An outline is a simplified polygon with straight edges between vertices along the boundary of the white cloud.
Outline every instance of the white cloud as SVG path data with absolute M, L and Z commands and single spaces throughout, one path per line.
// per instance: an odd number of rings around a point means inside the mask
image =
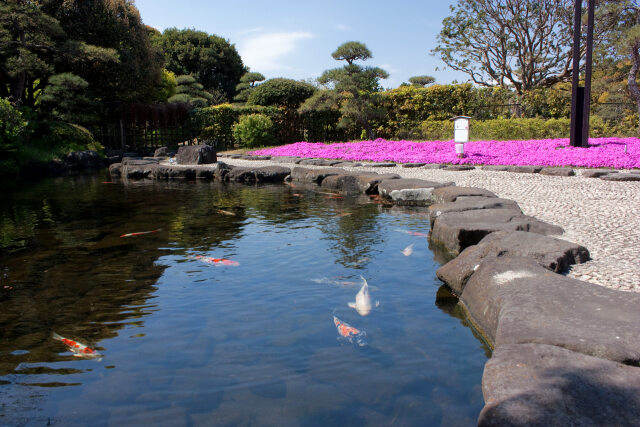
M 255 71 L 262 72 L 292 69 L 286 65 L 282 61 L 285 56 L 295 51 L 298 46 L 299 41 L 312 38 L 313 34 L 306 32 L 280 32 L 276 33 L 268 33 L 259 35 L 245 40 L 238 45 L 238 50 L 245 64 Z

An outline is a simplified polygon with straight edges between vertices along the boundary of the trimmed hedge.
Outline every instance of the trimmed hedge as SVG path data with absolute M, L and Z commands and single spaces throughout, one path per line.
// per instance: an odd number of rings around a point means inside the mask
M 273 133 L 274 127 L 272 120 L 264 114 L 257 114 L 252 114 L 241 116 L 239 122 L 233 125 L 233 136 L 243 147 L 250 148 L 254 148 L 271 145 L 276 141 Z

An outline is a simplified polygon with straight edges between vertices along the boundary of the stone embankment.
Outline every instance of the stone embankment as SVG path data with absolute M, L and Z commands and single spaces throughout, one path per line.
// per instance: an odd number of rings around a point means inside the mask
M 571 222 L 552 220 L 568 213 L 541 211 L 527 201 L 509 199 L 509 195 L 528 194 L 541 184 L 520 177 L 531 175 L 549 180 L 586 179 L 572 176 L 567 170 L 538 171 L 515 167 L 509 177 L 497 176 L 505 172 L 482 171 L 426 165 L 403 170 L 420 171 L 409 176 L 394 164 L 368 164 L 372 168 L 385 168 L 385 174 L 351 163 L 313 159 L 278 158 L 281 166 L 262 158 L 251 165 L 242 158 L 238 161 L 242 166 L 218 162 L 211 165 L 171 165 L 153 160 L 126 160 L 111 167 L 112 175 L 130 178 L 205 178 L 246 183 L 294 181 L 314 184 L 331 191 L 349 194 L 360 193 L 377 194 L 389 203 L 428 206 L 431 225 L 431 242 L 442 247 L 453 259 L 438 269 L 437 275 L 458 297 L 476 327 L 494 349 L 492 357 L 486 364 L 482 382 L 485 406 L 479 417 L 479 425 L 521 426 L 528 425 L 639 425 L 640 419 L 640 292 L 624 292 L 562 275 L 577 265 L 591 262 L 588 247 L 557 238 Z M 501 185 L 455 185 L 475 179 L 460 179 L 461 174 L 491 174 L 485 182 L 502 181 Z M 552 200 L 546 206 L 552 209 L 563 205 Z M 567 183 L 564 195 L 571 192 Z M 604 178 L 616 175 L 608 171 Z

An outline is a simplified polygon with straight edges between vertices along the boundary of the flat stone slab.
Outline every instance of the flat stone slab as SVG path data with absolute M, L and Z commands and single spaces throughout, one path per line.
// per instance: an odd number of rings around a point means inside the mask
M 535 261 L 541 266 L 551 271 L 558 273 L 566 271 L 570 265 L 587 262 L 590 258 L 588 250 L 583 246 L 563 240 L 534 233 L 515 231 L 507 232 L 499 231 L 490 234 L 485 237 L 476 245 L 471 246 L 462 251 L 459 256 L 445 264 L 436 271 L 436 275 L 452 289 L 457 295 L 461 295 L 467 282 L 482 262 L 488 259 L 509 256 L 526 257 Z
M 137 179 L 152 178 L 155 170 L 158 166 L 158 162 L 154 161 L 146 160 L 132 160 L 127 163 L 122 165 L 121 171 L 121 175 L 129 179 Z
M 303 159 L 299 157 L 287 156 L 281 156 L 277 157 L 272 157 L 272 160 L 277 162 L 284 163 L 292 163 L 297 164 L 301 161 L 303 160 Z
M 638 425 L 640 418 L 640 368 L 625 365 L 577 353 L 554 346 L 534 344 L 504 345 L 497 348 L 485 366 L 482 382 L 482 387 L 485 405 L 478 419 L 478 426 L 629 426 Z
M 433 193 L 434 197 L 434 202 L 437 203 L 454 202 L 460 197 L 478 196 L 483 197 L 497 197 L 494 193 L 483 188 L 471 187 L 463 187 L 452 186 L 435 189 Z
M 304 159 L 297 163 L 303 165 L 324 166 L 332 166 L 336 164 L 341 163 L 341 160 L 318 159 L 317 159 Z
M 464 249 L 481 241 L 487 234 L 497 231 L 527 231 L 546 235 L 563 233 L 563 228 L 540 221 L 535 218 L 521 214 L 511 209 L 478 209 L 459 212 L 450 212 L 441 214 L 435 221 L 431 234 L 431 238 L 434 242 L 442 245 L 453 255 L 457 255 Z
M 246 158 L 248 160 L 270 160 L 271 158 L 271 156 L 263 155 L 247 155 Z
M 450 165 L 445 167 L 444 166 L 443 170 L 450 171 L 464 171 L 475 170 L 476 168 L 475 166 L 465 165 Z
M 640 174 L 626 173 L 616 173 L 612 174 L 608 174 L 600 177 L 600 179 L 607 181 L 623 182 L 632 181 L 640 181 Z
M 547 168 L 543 168 L 540 172 L 541 175 L 554 176 L 564 176 L 566 177 L 571 176 L 575 176 L 575 172 L 574 170 L 570 168 L 558 167 L 545 167 Z
M 502 257 L 484 261 L 470 278 L 462 293 L 461 299 L 473 321 L 497 348 L 507 344 L 527 344 L 532 343 L 553 345 L 583 354 L 637 366 L 640 362 L 640 294 L 614 290 L 554 273 L 542 267 L 532 259 L 517 257 Z
M 510 172 L 521 173 L 538 173 L 544 168 L 541 166 L 509 166 L 507 170 Z
M 446 167 L 448 165 L 436 163 L 430 163 L 432 164 L 428 164 L 424 165 L 424 168 L 427 169 L 442 169 Z
M 335 167 L 360 167 L 364 165 L 362 163 L 352 162 L 341 162 L 333 165 Z
M 586 170 L 582 171 L 581 175 L 584 177 L 591 178 L 598 178 L 605 175 L 617 173 L 619 171 L 612 169 L 589 169 L 591 170 Z
M 189 165 L 194 164 L 209 164 L 217 162 L 216 150 L 212 147 L 207 145 L 192 145 L 190 146 L 183 146 L 179 147 L 176 156 L 176 162 L 179 164 L 185 164 Z
M 386 162 L 379 162 L 381 163 L 376 163 L 366 164 L 366 166 L 376 168 L 396 167 L 396 163 Z
M 490 171 L 508 171 L 510 166 L 506 165 L 484 165 L 480 168 L 483 170 Z
M 225 180 L 235 182 L 254 183 L 252 182 L 261 183 L 273 183 L 284 182 L 285 177 L 291 174 L 291 169 L 283 166 L 266 166 L 264 167 L 251 168 L 247 167 L 237 167 L 230 170 L 225 176 Z
M 345 170 L 338 168 L 332 168 L 316 169 L 306 168 L 297 166 L 292 169 L 291 173 L 291 177 L 292 181 L 303 182 L 310 182 L 314 183 L 319 184 L 328 176 L 345 174 Z
M 401 177 L 396 174 L 378 174 L 374 172 L 362 173 L 343 173 L 343 175 L 328 176 L 322 181 L 321 186 L 325 188 L 351 194 L 357 193 L 376 194 L 378 190 L 378 185 L 382 180 L 398 179 Z
M 393 191 L 409 189 L 431 189 L 454 186 L 455 184 L 451 182 L 444 183 L 414 178 L 400 178 L 396 179 L 384 180 L 378 183 L 378 192 L 382 197 L 391 198 L 391 194 Z
M 494 197 L 487 197 L 467 196 L 465 197 L 457 197 L 455 202 L 439 203 L 431 205 L 428 209 L 431 227 L 433 227 L 436 218 L 445 213 L 450 212 L 461 212 L 470 210 L 485 209 L 510 209 L 522 215 L 522 212 L 519 206 L 514 200 Z
M 414 168 L 421 167 L 426 165 L 426 163 L 405 163 L 401 165 L 401 167 L 406 168 Z

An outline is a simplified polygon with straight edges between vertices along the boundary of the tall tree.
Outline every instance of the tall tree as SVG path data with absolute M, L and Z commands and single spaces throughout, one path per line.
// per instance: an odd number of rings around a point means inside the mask
M 573 30 L 572 25 L 574 0 L 458 0 L 456 5 L 451 6 L 452 15 L 443 19 L 443 27 L 438 36 L 439 45 L 430 52 L 438 56 L 451 68 L 468 74 L 474 83 L 484 86 L 513 87 L 519 95 L 524 91 L 537 87 L 550 87 L 556 83 L 569 80 L 572 72 L 572 46 Z M 613 21 L 599 19 L 594 34 L 594 40 L 600 40 L 611 28 Z M 581 48 L 581 58 L 585 55 L 584 42 Z
M 169 28 L 164 31 L 161 36 L 154 38 L 154 42 L 164 53 L 166 63 L 165 67 L 177 75 L 185 75 L 190 74 L 210 92 L 221 91 L 228 99 L 232 99 L 236 91 L 236 87 L 245 71 L 242 61 L 234 45 L 222 38 L 215 35 L 210 35 L 205 32 L 192 29 L 185 29 Z
M 356 60 L 366 60 L 372 57 L 370 51 L 364 44 L 357 42 L 347 42 L 338 47 L 332 54 L 335 60 L 343 60 L 348 63 L 344 67 L 327 70 L 318 78 L 318 82 L 326 88 L 334 91 L 333 95 L 323 90 L 310 99 L 300 108 L 305 109 L 314 104 L 328 106 L 327 102 L 339 102 L 342 115 L 340 122 L 341 126 L 348 126 L 353 123 L 363 128 L 370 139 L 375 139 L 375 133 L 370 122 L 374 119 L 384 115 L 384 110 L 379 103 L 380 79 L 388 78 L 388 72 L 378 67 L 366 67 L 353 63 Z
M 256 86 L 256 82 L 260 82 L 265 80 L 265 76 L 260 73 L 247 71 L 241 78 L 240 81 L 236 87 L 237 94 L 234 98 L 234 101 L 241 102 L 247 102 L 248 98 L 252 91 Z

